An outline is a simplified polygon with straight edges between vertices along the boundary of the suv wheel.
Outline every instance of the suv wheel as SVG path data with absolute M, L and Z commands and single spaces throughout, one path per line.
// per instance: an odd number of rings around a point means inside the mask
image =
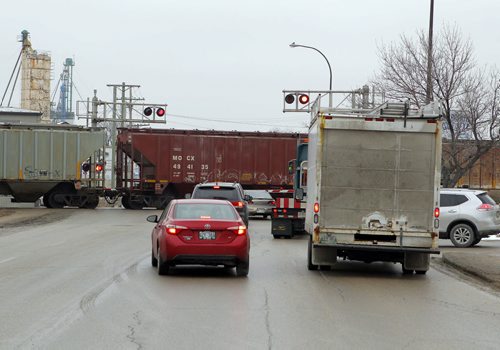
M 482 237 L 476 237 L 472 245 L 473 246 L 477 245 L 482 239 Z
M 450 239 L 453 244 L 457 247 L 463 248 L 468 247 L 474 244 L 475 238 L 475 234 L 473 228 L 467 224 L 462 223 L 456 225 L 451 229 L 450 234 Z

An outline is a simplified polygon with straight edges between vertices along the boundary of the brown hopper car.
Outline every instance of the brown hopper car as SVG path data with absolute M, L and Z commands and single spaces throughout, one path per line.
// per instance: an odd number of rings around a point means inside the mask
M 163 208 L 172 198 L 184 198 L 186 194 L 191 192 L 196 184 L 204 181 L 239 182 L 246 189 L 267 188 L 293 188 L 293 177 L 288 170 L 288 162 L 296 157 L 297 143 L 305 136 L 297 133 L 202 131 L 197 130 L 151 129 L 124 129 L 119 130 L 117 145 L 116 188 L 123 194 L 122 203 L 126 208 L 138 209 L 144 207 L 152 207 Z

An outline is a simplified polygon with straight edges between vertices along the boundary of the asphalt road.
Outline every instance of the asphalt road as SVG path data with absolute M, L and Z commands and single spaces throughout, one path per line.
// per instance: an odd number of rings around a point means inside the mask
M 184 349 L 392 349 L 497 349 L 500 342 L 500 297 L 440 269 L 433 268 L 424 276 L 402 276 L 400 265 L 384 263 L 365 264 L 354 262 L 343 262 L 331 271 L 306 271 L 306 237 L 277 240 L 272 239 L 269 220 L 250 220 L 250 233 L 252 242 L 250 272 L 248 278 L 238 278 L 232 269 L 179 267 L 172 276 L 158 276 L 150 264 L 150 224 L 145 221 L 146 216 L 157 211 L 131 211 L 116 209 L 82 210 L 58 209 L 59 222 L 40 222 L 26 227 L 6 226 L 0 232 L 0 349 L 154 349 L 161 348 Z

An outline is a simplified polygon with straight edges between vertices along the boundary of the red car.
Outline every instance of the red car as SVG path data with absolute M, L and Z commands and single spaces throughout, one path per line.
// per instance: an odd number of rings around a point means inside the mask
M 146 221 L 157 223 L 152 232 L 152 266 L 157 267 L 159 275 L 168 275 L 172 267 L 178 265 L 222 265 L 226 267 L 236 267 L 236 275 L 241 276 L 247 276 L 249 269 L 249 254 L 250 244 L 247 229 L 235 208 L 229 201 L 206 199 L 182 199 L 171 201 L 159 218 L 155 215 L 148 216 Z

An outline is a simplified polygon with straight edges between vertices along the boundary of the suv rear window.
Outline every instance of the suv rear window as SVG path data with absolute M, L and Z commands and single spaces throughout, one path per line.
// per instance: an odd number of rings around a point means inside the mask
M 227 200 L 233 202 L 241 200 L 241 199 L 236 188 L 221 187 L 217 189 L 212 187 L 198 187 L 194 193 L 192 198 L 205 199 L 220 199 Z
M 476 196 L 481 200 L 481 202 L 485 204 L 496 205 L 495 201 L 486 193 L 482 193 Z
M 448 207 L 455 206 L 459 205 L 468 201 L 468 199 L 465 195 L 457 194 L 441 194 L 440 197 L 440 206 L 443 207 Z

